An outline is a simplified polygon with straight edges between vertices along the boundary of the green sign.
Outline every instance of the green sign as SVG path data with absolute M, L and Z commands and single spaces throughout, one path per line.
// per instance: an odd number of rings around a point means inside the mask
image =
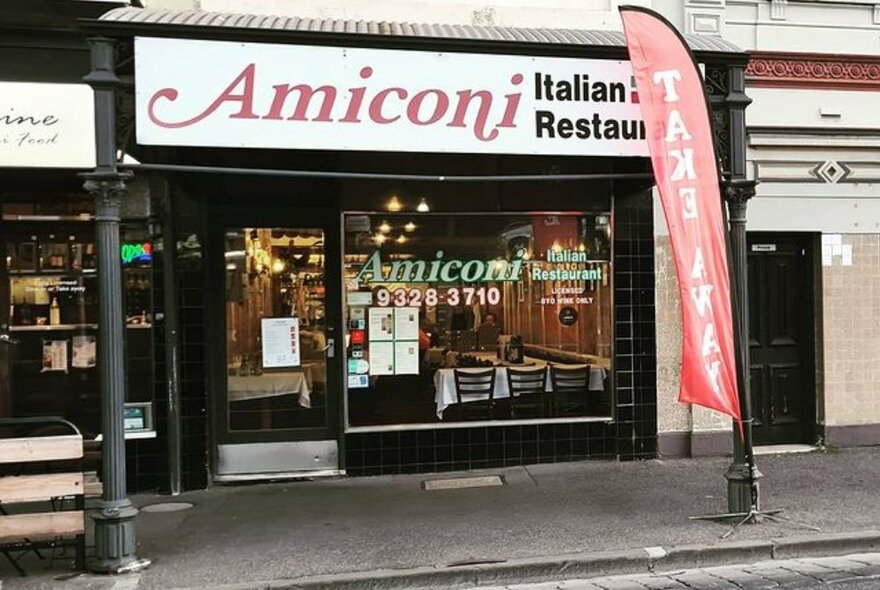
M 524 251 L 518 251 L 511 262 L 503 259 L 481 260 L 444 259 L 444 251 L 437 251 L 433 260 L 398 260 L 386 262 L 381 259 L 381 250 L 375 250 L 356 276 L 357 281 L 364 284 L 419 283 L 451 283 L 458 282 L 471 283 L 521 280 L 524 260 Z

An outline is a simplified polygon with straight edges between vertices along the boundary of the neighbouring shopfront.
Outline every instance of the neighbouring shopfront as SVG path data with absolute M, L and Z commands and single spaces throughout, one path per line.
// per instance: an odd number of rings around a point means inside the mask
M 2 245 L 0 260 L 0 417 L 60 416 L 72 422 L 89 441 L 101 437 L 97 352 L 98 316 L 98 274 L 93 201 L 83 190 L 78 173 L 95 167 L 94 91 L 81 80 L 88 71 L 88 49 L 83 37 L 67 38 L 50 50 L 38 49 L 41 39 L 54 33 L 49 30 L 21 31 L 21 46 L 0 49 L 0 62 L 7 77 L 0 84 L 0 173 L 0 233 Z M 151 244 L 148 201 L 141 182 L 136 184 L 124 212 L 124 246 L 117 259 L 124 276 L 126 331 L 125 363 L 130 377 L 126 397 L 131 436 L 156 436 L 152 428 L 153 370 Z M 95 15 L 82 7 L 78 16 Z M 72 27 L 74 16 L 63 22 Z M 25 17 L 13 11 L 9 18 Z
M 220 481 L 322 473 L 361 475 L 455 470 L 595 458 L 635 459 L 655 456 L 657 438 L 652 179 L 634 85 L 619 34 L 544 31 L 537 37 L 487 28 L 487 40 L 461 30 L 453 36 L 310 32 L 290 22 L 250 26 L 229 16 L 220 27 L 181 13 L 119 8 L 88 27 L 114 39 L 122 57 L 116 74 L 133 77 L 135 109 L 117 116 L 136 177 L 151 176 L 152 200 L 167 204 L 156 220 L 164 237 L 154 309 L 162 313 L 163 347 L 181 351 L 164 369 L 174 375 L 168 400 L 155 399 L 158 445 L 138 448 L 132 460 L 149 466 L 168 459 L 166 411 L 179 395 L 184 488 Z M 733 86 L 744 56 L 718 39 L 694 39 L 710 71 Z M 739 134 L 733 90 L 715 97 L 725 138 Z M 164 487 L 161 471 L 135 474 L 135 487 Z M 173 303 L 176 327 L 169 325 L 169 302 Z M 735 159 L 727 145 L 720 156 Z

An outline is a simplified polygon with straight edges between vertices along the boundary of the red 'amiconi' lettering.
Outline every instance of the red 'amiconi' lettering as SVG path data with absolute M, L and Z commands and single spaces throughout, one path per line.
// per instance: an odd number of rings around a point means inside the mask
M 509 92 L 499 101 L 491 90 L 467 88 L 451 92 L 438 88 L 409 89 L 398 86 L 371 88 L 368 83 L 374 72 L 371 66 L 362 67 L 357 76 L 366 83 L 343 91 L 331 84 L 319 85 L 282 83 L 272 84 L 269 103 L 257 101 L 257 65 L 252 63 L 248 65 L 230 81 L 227 87 L 197 113 L 179 120 L 167 114 L 169 103 L 177 102 L 180 92 L 175 88 L 164 88 L 154 93 L 148 101 L 147 112 L 150 121 L 159 127 L 177 129 L 193 126 L 212 116 L 233 119 L 258 119 L 270 121 L 362 123 L 365 119 L 380 125 L 398 124 L 419 126 L 442 125 L 454 128 L 469 128 L 478 141 L 489 142 L 495 140 L 504 128 L 514 128 L 522 92 Z M 514 88 L 523 83 L 524 75 L 517 73 L 511 77 L 510 83 Z

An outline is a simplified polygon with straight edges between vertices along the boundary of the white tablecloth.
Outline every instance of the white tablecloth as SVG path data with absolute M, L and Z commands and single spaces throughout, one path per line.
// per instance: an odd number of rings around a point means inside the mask
M 458 403 L 455 387 L 454 369 L 450 368 L 436 370 L 434 377 L 436 410 L 438 418 L 443 419 L 443 413 L 448 406 Z M 507 378 L 507 370 L 505 366 L 495 367 L 496 373 L 494 388 L 494 399 L 502 399 L 510 396 Z M 589 391 L 604 391 L 604 383 L 606 371 L 602 368 L 591 364 L 588 387 Z M 464 368 L 459 370 L 475 372 L 484 371 L 490 367 L 476 367 L 472 368 Z M 488 396 L 469 396 L 468 402 L 488 399 Z M 545 391 L 553 392 L 551 380 L 548 373 Z M 568 368 L 583 367 L 583 365 L 572 365 L 554 364 L 561 368 Z M 534 366 L 520 365 L 515 368 L 534 368 Z
M 255 376 L 228 376 L 228 401 L 233 402 L 272 397 L 276 396 L 298 394 L 298 402 L 301 407 L 310 408 L 310 388 L 304 372 L 286 372 L 282 373 L 266 373 Z

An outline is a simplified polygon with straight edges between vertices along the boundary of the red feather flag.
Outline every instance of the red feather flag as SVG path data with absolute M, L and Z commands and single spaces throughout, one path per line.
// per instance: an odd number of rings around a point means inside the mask
M 683 347 L 679 401 L 708 407 L 741 420 L 737 381 L 730 280 L 718 170 L 708 107 L 699 70 L 693 56 L 681 36 L 669 22 L 655 12 L 639 7 L 620 7 L 625 35 L 639 97 L 639 103 L 646 128 L 653 170 L 669 232 L 680 293 L 683 327 Z

